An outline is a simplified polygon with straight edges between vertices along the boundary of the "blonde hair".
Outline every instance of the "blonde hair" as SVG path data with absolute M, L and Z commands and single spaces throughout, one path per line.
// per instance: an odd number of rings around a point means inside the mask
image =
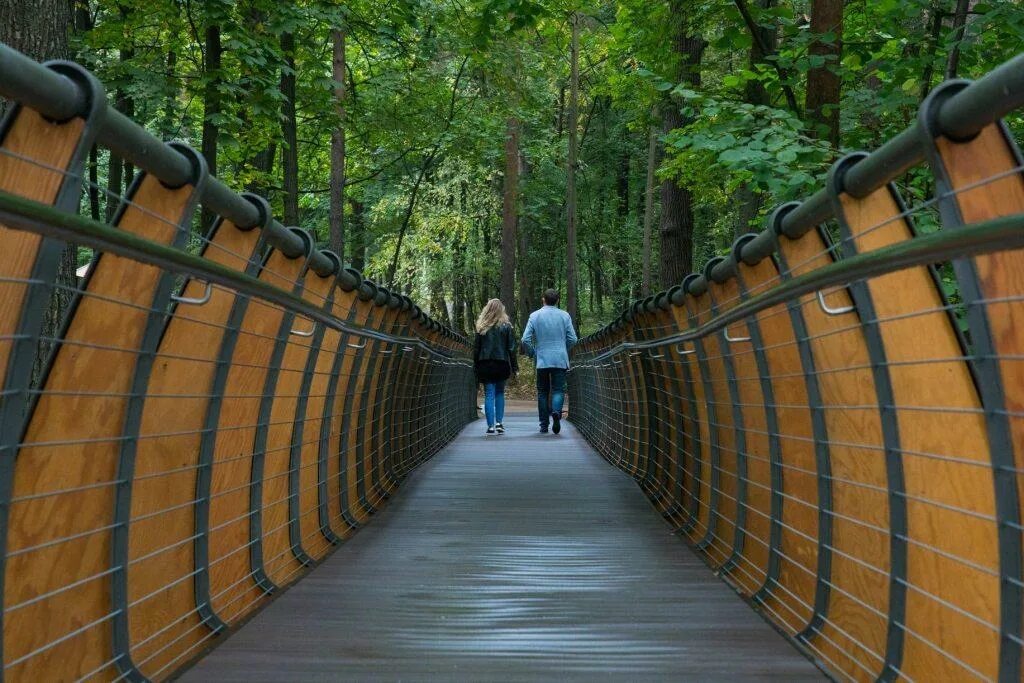
M 477 333 L 481 334 L 485 334 L 494 327 L 501 324 L 510 324 L 510 319 L 502 302 L 498 298 L 493 298 L 488 301 L 481 312 L 476 322 L 475 328 Z

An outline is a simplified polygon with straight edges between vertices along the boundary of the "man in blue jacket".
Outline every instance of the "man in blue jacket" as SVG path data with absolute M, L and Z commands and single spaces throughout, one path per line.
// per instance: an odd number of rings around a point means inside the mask
M 547 289 L 543 295 L 543 307 L 531 314 L 522 338 L 522 342 L 528 354 L 536 360 L 538 407 L 541 434 L 549 431 L 549 417 L 552 422 L 551 429 L 557 435 L 560 431 L 567 372 L 569 368 L 569 350 L 578 342 L 570 315 L 557 307 L 560 295 L 555 289 Z

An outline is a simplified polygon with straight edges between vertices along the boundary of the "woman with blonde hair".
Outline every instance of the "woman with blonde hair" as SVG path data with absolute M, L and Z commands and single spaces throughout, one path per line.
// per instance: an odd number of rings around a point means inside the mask
M 476 332 L 474 348 L 474 364 L 478 381 L 485 386 L 485 414 L 487 422 L 487 434 L 503 434 L 505 430 L 502 423 L 504 410 L 504 395 L 505 383 L 510 376 L 518 373 L 517 352 L 517 342 L 505 307 L 499 299 L 490 299 L 481 312 L 476 322 Z

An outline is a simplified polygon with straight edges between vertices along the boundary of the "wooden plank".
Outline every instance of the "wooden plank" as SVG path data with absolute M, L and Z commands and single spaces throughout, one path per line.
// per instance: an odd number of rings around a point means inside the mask
M 728 389 L 720 339 L 713 334 L 695 342 L 696 358 L 704 388 L 704 398 L 710 439 L 705 443 L 710 452 L 709 467 L 711 522 L 706 549 L 710 560 L 714 565 L 731 569 L 737 507 L 737 452 L 733 425 L 732 404 Z M 687 296 L 686 305 L 695 326 L 703 325 L 712 318 L 710 295 L 705 293 L 699 297 Z
M 504 437 L 484 438 L 480 421 L 471 424 L 457 441 L 409 479 L 398 497 L 351 541 L 183 676 L 181 681 L 304 681 L 321 679 L 438 681 L 461 680 L 544 680 L 555 671 L 560 679 L 583 680 L 605 677 L 638 680 L 752 680 L 817 681 L 825 678 L 708 569 L 680 538 L 672 535 L 629 479 L 607 466 L 568 423 L 559 436 L 538 436 L 533 413 L 509 414 Z
M 82 138 L 85 127 L 84 120 L 77 118 L 65 123 L 53 123 L 31 109 L 20 108 L 12 120 L 6 121 L 0 144 L 0 189 L 9 193 L 48 204 L 55 202 L 67 176 L 61 170 L 69 167 Z M 0 240 L 5 247 L 0 252 L 0 272 L 5 280 L 0 283 L 0 388 L 5 386 L 13 342 L 10 338 L 17 332 L 29 286 L 25 282 L 31 276 L 43 239 L 35 233 L 11 229 L 0 223 Z
M 203 425 L 210 400 L 218 352 L 236 296 L 235 292 L 216 286 L 205 305 L 177 305 L 162 338 L 147 390 L 135 459 L 129 539 L 129 619 L 132 660 L 145 675 L 159 677 L 189 658 L 191 650 L 210 633 L 199 620 L 193 584 L 194 554 L 196 471 Z M 226 221 L 215 228 L 203 255 L 211 261 L 243 271 L 258 263 L 260 230 L 241 231 Z M 201 300 L 207 287 L 203 282 L 189 279 L 181 296 Z
M 767 581 L 771 524 L 772 485 L 770 448 L 764 397 L 750 330 L 745 322 L 740 322 L 722 331 L 717 337 L 729 371 L 728 381 L 730 404 L 740 420 L 733 420 L 734 440 L 737 450 L 737 512 L 742 514 L 742 524 L 737 523 L 734 551 L 738 553 L 737 567 L 729 574 L 746 595 L 755 595 Z M 715 315 L 719 315 L 735 307 L 740 301 L 740 288 L 734 277 L 721 284 L 709 280 L 708 294 L 714 304 Z
M 111 633 L 111 521 L 122 430 L 140 344 L 163 272 L 158 268 L 106 253 L 95 261 L 84 295 L 78 301 L 33 410 L 16 463 L 8 527 L 8 554 L 5 590 L 5 662 L 13 662 L 38 650 L 35 655 L 7 669 L 8 676 L 29 679 L 76 678 L 97 668 L 113 673 Z M 171 190 L 149 175 L 135 185 L 128 205 L 117 222 L 121 229 L 165 245 L 179 238 L 179 223 L 191 212 L 192 186 Z
M 291 456 L 295 423 L 305 417 L 296 415 L 304 373 L 310 354 L 316 352 L 313 342 L 316 338 L 314 321 L 298 316 L 288 316 L 293 318 L 280 330 L 286 341 L 276 380 L 266 435 L 261 502 L 261 522 L 263 563 L 268 578 L 277 586 L 284 586 L 300 577 L 304 565 L 298 556 L 306 550 L 293 547 L 290 531 L 292 460 Z M 302 298 L 315 305 L 322 306 L 334 282 L 333 277 L 321 277 L 312 271 L 307 271 L 303 279 Z M 316 492 L 315 486 L 311 490 L 314 500 Z M 312 331 L 311 337 L 301 336 Z M 313 482 L 317 478 L 313 468 Z
M 693 527 L 686 532 L 692 542 L 699 544 L 706 538 L 711 528 L 711 480 L 710 423 L 708 417 L 708 408 L 705 399 L 705 384 L 702 378 L 702 373 L 696 358 L 696 345 L 690 341 L 676 346 L 673 350 L 680 362 L 684 363 L 689 386 L 685 389 L 692 403 L 696 417 L 696 424 L 690 419 L 691 440 L 694 465 L 691 469 L 691 474 L 697 481 L 696 488 L 698 495 L 695 502 L 696 516 Z M 679 329 L 685 329 L 692 326 L 687 308 L 673 307 Z
M 764 358 L 775 399 L 775 409 L 780 432 L 778 436 L 783 485 L 782 510 L 780 520 L 779 568 L 776 583 L 762 599 L 766 610 L 784 631 L 795 635 L 808 627 L 813 613 L 818 570 L 818 503 L 819 478 L 827 475 L 817 470 L 811 405 L 797 339 L 786 307 L 781 305 L 764 310 L 755 316 L 763 347 Z M 739 273 L 745 289 L 751 296 L 761 293 L 780 281 L 775 262 L 769 258 L 752 267 L 740 262 Z
M 1024 250 L 1004 250 L 955 263 L 968 306 L 967 315 L 977 347 L 976 353 L 993 355 L 997 360 L 982 358 L 977 361 L 986 371 L 982 393 L 988 392 L 985 401 L 992 427 L 998 422 L 1000 440 L 1007 436 L 1009 443 L 993 444 L 992 464 L 999 467 L 994 472 L 997 495 L 993 505 L 1003 519 L 1005 537 L 1000 539 L 1001 572 L 1012 571 L 1018 575 L 1003 577 L 999 622 L 1004 631 L 1017 636 L 1003 638 L 1001 676 L 1010 679 L 1021 675 L 1021 649 L 1020 522 L 1024 515 L 1024 364 L 1019 360 L 1024 352 L 1024 286 Z M 943 197 L 943 202 L 954 207 L 960 221 L 967 224 L 1024 212 L 1024 177 L 1020 174 L 1021 155 L 1002 123 L 986 126 L 971 142 L 959 143 L 943 138 L 936 139 L 937 163 L 945 175 L 941 187 L 956 194 Z M 1012 510 L 1002 510 L 1003 506 L 1016 507 L 1016 519 L 1012 525 L 1007 521 Z M 968 552 L 986 552 L 984 548 L 972 548 Z M 954 638 L 968 638 L 966 633 Z M 993 373 L 994 382 L 986 374 Z M 1015 488 L 1016 501 L 1011 500 Z
M 227 624 L 235 622 L 260 604 L 263 593 L 255 581 L 250 561 L 250 499 L 253 447 L 262 395 L 275 340 L 285 314 L 284 309 L 253 299 L 246 309 L 239 331 L 221 405 L 214 448 L 209 506 L 209 574 L 211 608 Z M 275 249 L 268 258 L 258 279 L 290 291 L 296 289 L 305 268 L 304 259 L 289 259 Z
M 822 395 L 830 448 L 834 518 L 830 599 L 826 622 L 810 639 L 814 647 L 832 662 L 832 666 L 857 680 L 869 680 L 881 671 L 886 650 L 889 579 L 889 505 L 881 421 L 869 356 L 856 311 L 830 316 L 821 309 L 813 295 L 804 298 L 803 311 Z M 796 242 L 780 236 L 780 252 L 794 277 L 832 262 L 824 239 L 813 229 Z M 845 289 L 827 295 L 828 305 L 838 308 L 849 307 L 852 303 Z

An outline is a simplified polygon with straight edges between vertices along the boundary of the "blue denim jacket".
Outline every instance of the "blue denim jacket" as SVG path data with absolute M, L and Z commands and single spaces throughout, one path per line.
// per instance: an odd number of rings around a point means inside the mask
M 546 305 L 531 314 L 522 339 L 528 354 L 536 359 L 537 369 L 550 368 L 569 368 L 569 357 L 568 352 L 578 341 L 571 319 L 568 313 L 554 306 Z

